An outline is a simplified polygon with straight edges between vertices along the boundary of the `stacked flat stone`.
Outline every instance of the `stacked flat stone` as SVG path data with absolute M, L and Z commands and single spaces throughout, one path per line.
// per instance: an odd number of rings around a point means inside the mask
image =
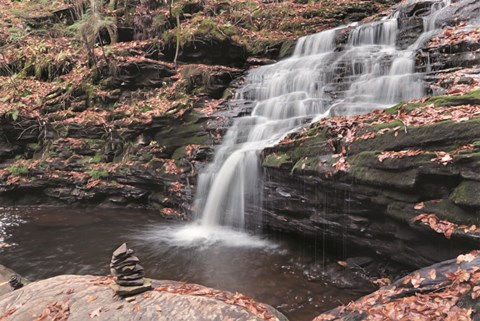
M 10 286 L 15 290 L 22 288 L 24 285 L 21 280 L 21 277 L 15 274 L 13 275 L 12 275 L 9 281 Z
M 123 296 L 137 294 L 151 289 L 151 284 L 149 280 L 144 279 L 145 272 L 143 267 L 138 263 L 140 262 L 139 258 L 133 255 L 134 251 L 128 248 L 126 243 L 124 243 L 113 252 L 112 259 L 110 265 L 111 274 L 117 277 L 116 284 L 113 288 L 118 294 Z

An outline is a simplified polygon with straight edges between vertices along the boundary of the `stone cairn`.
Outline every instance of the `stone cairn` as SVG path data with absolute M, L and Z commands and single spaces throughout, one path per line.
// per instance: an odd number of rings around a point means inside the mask
M 9 285 L 15 290 L 22 288 L 24 285 L 22 282 L 21 277 L 18 275 L 14 274 L 14 276 L 13 274 L 9 280 Z
M 124 243 L 114 251 L 110 265 L 111 274 L 117 277 L 116 283 L 111 286 L 117 294 L 121 296 L 126 296 L 138 294 L 152 289 L 151 282 L 150 280 L 144 278 L 145 273 L 143 267 L 138 263 L 140 262 L 139 258 L 133 255 L 134 251 L 128 248 L 126 243 Z

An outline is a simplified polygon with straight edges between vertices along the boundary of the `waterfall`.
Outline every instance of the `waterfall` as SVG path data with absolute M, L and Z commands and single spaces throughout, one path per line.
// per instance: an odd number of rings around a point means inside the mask
M 445 0 L 432 5 L 429 14 L 424 17 L 424 33 L 408 49 L 400 50 L 396 45 L 399 32 L 398 22 L 402 7 L 396 12 L 380 21 L 361 25 L 343 26 L 299 39 L 292 57 L 271 65 L 249 71 L 243 88 L 238 89 L 233 103 L 253 106 L 252 115 L 236 118 L 215 153 L 214 159 L 199 176 L 194 208 L 197 216 L 195 233 L 198 238 L 198 228 L 208 230 L 231 228 L 236 231 L 249 230 L 260 225 L 261 219 L 257 213 L 246 216 L 247 212 L 260 208 L 262 204 L 262 179 L 259 155 L 264 148 L 273 144 L 290 132 L 312 121 L 325 117 L 366 113 L 376 109 L 387 108 L 401 101 L 418 98 L 424 95 L 423 75 L 415 72 L 415 54 L 417 49 L 434 34 L 436 26 L 436 16 L 450 1 Z M 339 37 L 348 33 L 348 40 L 342 45 L 337 44 Z

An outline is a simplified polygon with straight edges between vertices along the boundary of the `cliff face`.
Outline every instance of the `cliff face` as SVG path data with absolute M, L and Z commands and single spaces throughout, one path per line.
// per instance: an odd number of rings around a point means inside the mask
M 225 103 L 240 80 L 235 81 L 247 68 L 277 59 L 289 53 L 298 37 L 349 22 L 357 21 L 388 8 L 392 2 L 382 1 L 301 2 L 297 1 L 272 2 L 252 1 L 219 2 L 215 1 L 175 1 L 172 8 L 160 1 L 110 1 L 108 5 L 98 6 L 94 16 L 87 1 L 59 1 L 46 4 L 41 1 L 17 2 L 2 0 L 0 31 L 0 86 L 2 93 L 0 104 L 0 199 L 3 205 L 55 205 L 140 207 L 159 210 L 166 216 L 185 217 L 193 193 L 196 173 L 212 157 L 212 145 L 219 141 L 232 115 L 228 113 L 212 115 L 227 108 Z M 177 65 L 173 64 L 178 43 Z

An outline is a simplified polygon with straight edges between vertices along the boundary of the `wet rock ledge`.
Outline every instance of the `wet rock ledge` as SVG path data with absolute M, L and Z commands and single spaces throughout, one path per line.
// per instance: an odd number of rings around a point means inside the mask
M 480 228 L 478 194 L 480 186 L 478 173 L 480 145 L 480 90 L 456 96 L 440 96 L 396 106 L 383 112 L 375 112 L 360 116 L 325 119 L 285 138 L 281 143 L 264 151 L 263 164 L 266 174 L 264 196 L 263 219 L 268 227 L 272 229 L 328 238 L 363 248 L 416 268 L 439 262 L 480 247 Z
M 397 281 L 390 286 L 385 287 L 346 306 L 342 306 L 318 316 L 314 321 L 369 320 L 400 320 L 463 321 L 478 320 L 480 316 L 479 304 L 480 288 L 480 259 L 478 251 L 459 256 L 455 259 L 436 264 L 417 271 Z
M 0 320 L 16 321 L 25 320 L 58 320 L 81 321 L 93 319 L 98 320 L 200 320 L 272 321 L 288 321 L 283 315 L 271 307 L 257 302 L 252 299 L 241 294 L 225 292 L 197 285 L 168 281 L 152 280 L 153 290 L 136 296 L 125 299 L 115 296 L 110 286 L 114 281 L 114 277 L 64 275 L 32 283 L 16 291 L 0 296 Z

